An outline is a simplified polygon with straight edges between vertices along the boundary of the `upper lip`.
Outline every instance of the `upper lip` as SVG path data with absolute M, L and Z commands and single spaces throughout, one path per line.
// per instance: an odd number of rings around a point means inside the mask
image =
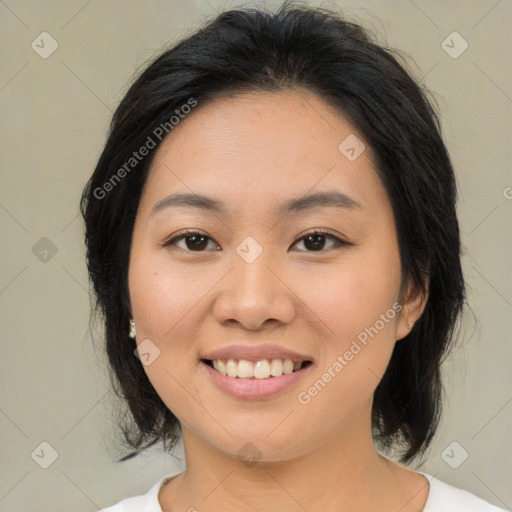
M 311 357 L 299 353 L 279 346 L 273 345 L 245 346 L 247 345 L 231 345 L 208 352 L 203 355 L 200 359 L 219 360 L 225 360 L 229 359 L 242 360 L 246 360 L 255 362 L 265 359 L 289 359 L 295 362 L 313 361 Z

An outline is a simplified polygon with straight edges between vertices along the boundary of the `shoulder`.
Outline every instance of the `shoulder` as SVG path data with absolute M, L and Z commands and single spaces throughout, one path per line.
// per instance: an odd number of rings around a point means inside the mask
M 161 487 L 176 475 L 166 475 L 160 479 L 157 483 L 152 486 L 146 494 L 127 498 L 116 504 L 102 509 L 97 512 L 162 512 L 158 497 Z
M 473 494 L 469 492 L 455 487 L 441 481 L 425 473 L 420 473 L 429 480 L 430 486 L 429 494 L 426 505 L 423 512 L 505 512 L 504 510 L 487 502 Z

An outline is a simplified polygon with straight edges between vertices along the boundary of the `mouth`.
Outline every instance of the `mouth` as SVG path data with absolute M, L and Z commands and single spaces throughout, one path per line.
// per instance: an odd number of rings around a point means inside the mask
M 312 365 L 312 361 L 308 360 L 295 360 L 288 358 L 270 358 L 254 360 L 229 358 L 225 359 L 200 359 L 201 362 L 220 374 L 233 379 L 258 380 L 268 380 L 299 372 L 307 368 Z

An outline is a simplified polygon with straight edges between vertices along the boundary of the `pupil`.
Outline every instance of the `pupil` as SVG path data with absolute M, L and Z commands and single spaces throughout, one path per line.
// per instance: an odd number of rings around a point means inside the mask
M 206 237 L 202 235 L 194 235 L 187 237 L 187 239 L 187 245 L 189 249 L 200 249 L 204 248 L 207 244 L 203 243 L 205 242 L 207 237 Z M 192 244 L 188 243 L 189 240 L 193 240 Z
M 306 238 L 305 243 L 306 248 L 308 246 L 308 242 L 312 242 L 312 249 L 315 250 L 321 249 L 324 245 L 325 241 L 325 236 L 320 234 L 315 234 L 317 235 L 310 235 Z M 318 240 L 321 239 L 320 243 L 319 244 Z

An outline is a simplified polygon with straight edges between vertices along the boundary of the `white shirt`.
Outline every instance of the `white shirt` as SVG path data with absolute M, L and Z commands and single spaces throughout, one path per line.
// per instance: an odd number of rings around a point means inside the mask
M 504 509 L 498 508 L 479 498 L 473 494 L 447 484 L 427 474 L 419 472 L 429 480 L 430 484 L 429 494 L 423 512 L 505 512 Z M 161 478 L 146 494 L 125 499 L 113 506 L 105 508 L 97 512 L 162 512 L 158 497 L 159 492 L 162 486 L 170 479 L 177 475 L 168 475 Z

